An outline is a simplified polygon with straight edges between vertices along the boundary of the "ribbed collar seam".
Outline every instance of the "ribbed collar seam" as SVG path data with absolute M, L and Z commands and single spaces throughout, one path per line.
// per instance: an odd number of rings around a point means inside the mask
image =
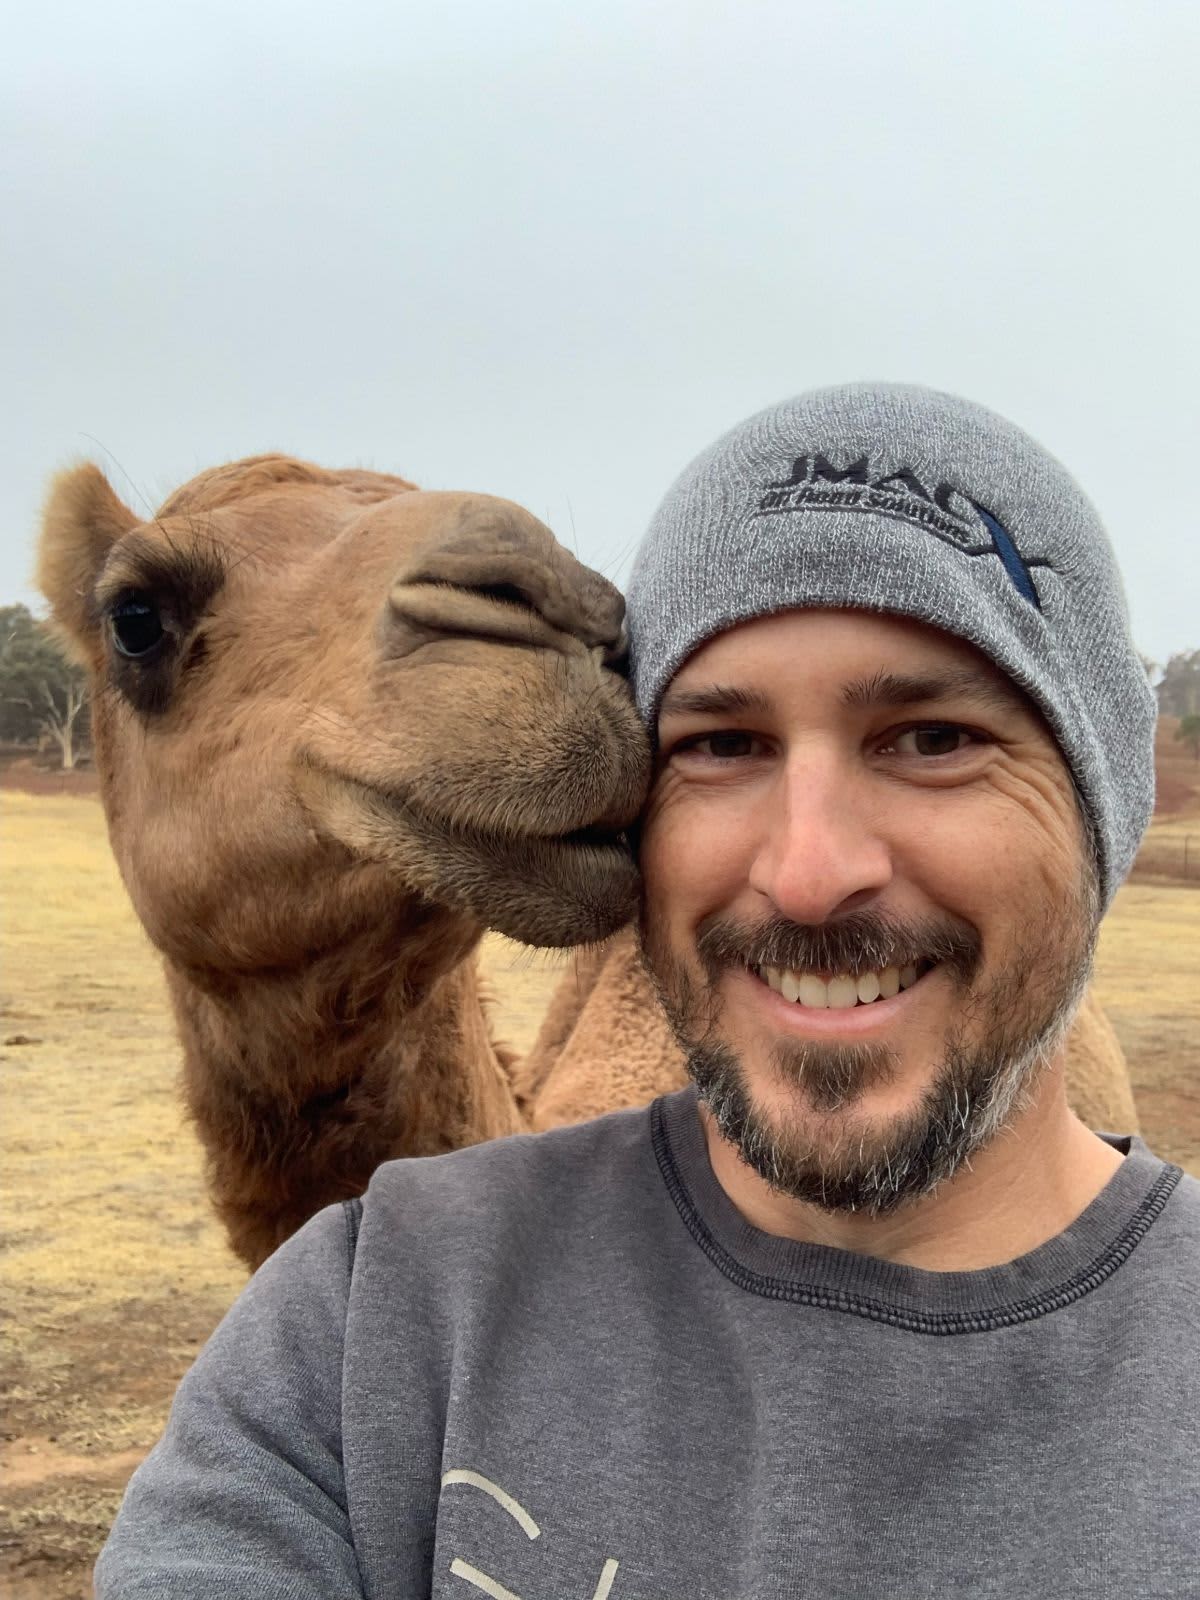
M 938 1336 L 990 1332 L 1027 1322 L 1070 1305 L 1103 1283 L 1125 1262 L 1162 1211 L 1184 1173 L 1177 1167 L 1166 1163 L 1118 1236 L 1084 1268 L 1055 1288 L 981 1314 L 916 1312 L 904 1306 L 846 1292 L 822 1289 L 761 1274 L 745 1267 L 717 1240 L 696 1207 L 676 1163 L 665 1121 L 664 1101 L 660 1097 L 651 1108 L 651 1140 L 660 1173 L 679 1214 L 697 1244 L 720 1271 L 739 1288 L 767 1298 L 852 1314 L 910 1331 Z

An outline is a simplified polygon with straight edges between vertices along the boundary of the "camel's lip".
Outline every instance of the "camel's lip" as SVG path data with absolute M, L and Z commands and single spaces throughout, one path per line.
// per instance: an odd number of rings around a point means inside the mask
M 605 829 L 596 825 L 587 825 L 561 833 L 543 833 L 494 829 L 474 823 L 464 823 L 446 814 L 430 811 L 407 793 L 360 783 L 362 790 L 420 827 L 434 829 L 449 838 L 468 846 L 474 845 L 490 853 L 522 851 L 531 847 L 551 847 L 574 851 L 589 850 L 632 855 L 626 831 Z
M 638 870 L 625 832 L 589 824 L 557 835 L 517 834 L 482 828 L 428 811 L 410 795 L 336 771 L 323 761 L 305 758 L 296 771 L 316 825 L 360 854 L 394 866 L 412 891 L 463 909 L 482 923 L 521 942 L 549 948 L 569 948 L 602 940 L 631 918 L 637 905 Z
M 573 830 L 563 835 L 539 836 L 529 836 L 543 842 L 551 842 L 575 849 L 584 848 L 606 849 L 615 848 L 626 854 L 632 854 L 628 833 L 624 830 L 609 830 L 594 825 Z
M 443 812 L 434 812 L 419 802 L 407 789 L 383 785 L 340 770 L 310 752 L 304 755 L 301 765 L 346 789 L 359 800 L 381 805 L 420 831 L 430 830 L 463 847 L 486 853 L 489 859 L 523 853 L 532 848 L 558 848 L 572 852 L 593 851 L 632 862 L 632 849 L 627 830 L 587 824 L 559 833 L 499 829 L 463 822 Z

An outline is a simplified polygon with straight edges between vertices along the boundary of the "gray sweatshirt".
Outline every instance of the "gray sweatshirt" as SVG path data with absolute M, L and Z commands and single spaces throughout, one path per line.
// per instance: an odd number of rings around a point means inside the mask
M 692 1090 L 642 1109 L 537 1137 L 516 1137 L 437 1158 L 392 1162 L 377 1172 L 366 1199 L 323 1211 L 261 1268 L 181 1384 L 164 1438 L 136 1474 L 97 1570 L 97 1596 L 305 1600 L 774 1600 L 778 1597 L 1175 1597 L 1200 1594 L 1200 1184 L 1154 1157 L 1137 1138 L 1117 1141 L 1126 1159 L 1100 1196 L 1064 1233 L 1009 1265 L 976 1272 L 936 1273 L 759 1233 L 734 1209 L 711 1173 Z

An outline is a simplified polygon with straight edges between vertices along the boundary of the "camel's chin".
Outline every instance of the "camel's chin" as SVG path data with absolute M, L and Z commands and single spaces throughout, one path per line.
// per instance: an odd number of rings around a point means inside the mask
M 627 923 L 637 911 L 638 875 L 627 844 L 619 835 L 608 843 L 549 840 L 532 841 L 533 848 L 503 859 L 489 854 L 464 864 L 464 877 L 480 883 L 478 895 L 468 888 L 462 899 L 488 927 L 523 943 L 548 948 L 565 948 L 601 941 Z
M 305 801 L 318 824 L 357 854 L 381 862 L 395 872 L 408 890 L 468 915 L 485 926 L 521 942 L 545 948 L 564 948 L 601 941 L 629 921 L 636 911 L 639 879 L 632 853 L 623 834 L 589 827 L 549 837 L 501 834 L 428 813 L 411 800 L 330 771 L 310 771 L 302 785 Z

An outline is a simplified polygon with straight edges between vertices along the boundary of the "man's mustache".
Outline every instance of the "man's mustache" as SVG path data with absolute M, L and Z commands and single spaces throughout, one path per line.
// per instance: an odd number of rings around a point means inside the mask
M 798 925 L 777 914 L 749 927 L 717 914 L 700 924 L 696 949 L 710 977 L 715 979 L 722 968 L 739 965 L 754 968 L 766 966 L 857 976 L 889 967 L 933 963 L 949 967 L 968 983 L 977 971 L 982 956 L 982 938 L 972 925 L 948 916 L 908 921 L 865 909 L 819 925 Z

